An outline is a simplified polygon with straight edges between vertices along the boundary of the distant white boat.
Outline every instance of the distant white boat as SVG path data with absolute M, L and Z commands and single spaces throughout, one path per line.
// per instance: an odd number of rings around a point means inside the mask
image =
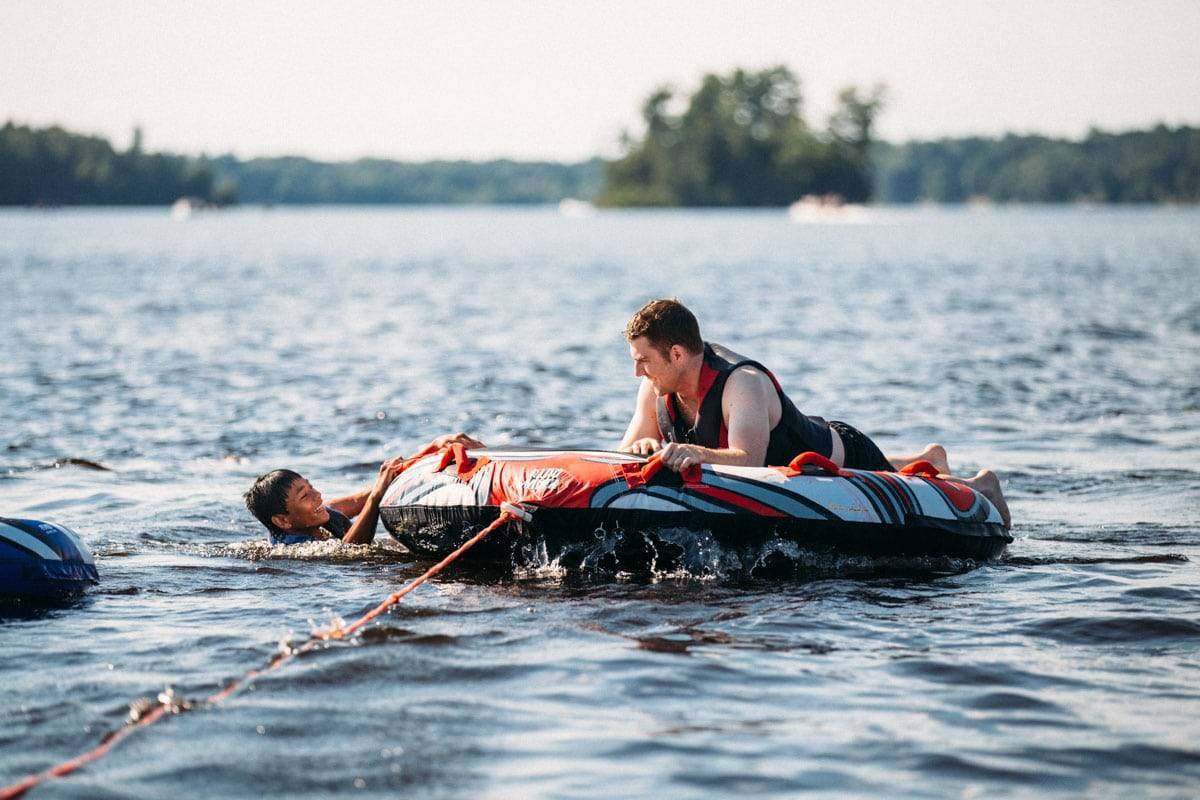
M 558 211 L 563 216 L 571 218 L 581 218 L 593 216 L 596 212 L 595 206 L 590 202 L 573 198 L 563 198 L 558 205 Z
M 862 224 L 872 220 L 874 214 L 863 205 L 844 203 L 840 195 L 807 195 L 789 206 L 788 215 L 792 222 L 804 224 Z
M 177 221 L 184 221 L 190 218 L 194 212 L 216 208 L 212 203 L 197 197 L 184 196 L 177 199 L 171 206 L 170 213 L 172 220 Z
M 170 209 L 170 215 L 172 220 L 177 221 L 183 221 L 187 219 L 191 216 L 193 209 L 192 202 L 189 198 L 181 197 L 174 202 Z

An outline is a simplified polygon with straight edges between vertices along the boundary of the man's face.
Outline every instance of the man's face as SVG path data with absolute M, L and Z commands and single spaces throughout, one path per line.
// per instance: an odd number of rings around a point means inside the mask
M 631 357 L 635 365 L 635 375 L 649 380 L 657 396 L 664 396 L 678 390 L 682 359 L 681 354 L 682 348 L 676 345 L 669 349 L 665 354 L 658 349 L 645 337 L 637 337 L 629 343 Z
M 323 525 L 329 522 L 329 512 L 323 505 L 323 497 L 305 478 L 300 478 L 292 482 L 286 496 L 286 514 L 273 516 L 272 521 L 283 530 L 303 530 Z

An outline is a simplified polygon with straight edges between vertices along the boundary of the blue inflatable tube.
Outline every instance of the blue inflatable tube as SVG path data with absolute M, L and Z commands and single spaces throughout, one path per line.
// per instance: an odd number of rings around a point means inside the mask
M 0 597 L 28 599 L 54 599 L 78 594 L 98 581 L 98 574 L 92 554 L 80 538 L 67 527 L 40 521 L 0 517 Z

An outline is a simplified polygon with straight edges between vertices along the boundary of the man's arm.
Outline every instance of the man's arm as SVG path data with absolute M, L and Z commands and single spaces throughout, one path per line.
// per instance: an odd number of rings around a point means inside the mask
M 634 414 L 618 449 L 624 452 L 629 452 L 645 455 L 652 453 L 662 445 L 658 426 L 656 405 L 657 399 L 649 380 L 643 378 L 639 386 Z
M 713 462 L 748 466 L 762 466 L 765 462 L 770 436 L 770 403 L 775 389 L 769 378 L 758 370 L 748 367 L 742 367 L 732 373 L 727 383 L 722 406 L 727 428 L 729 457 L 741 460 Z
M 769 412 L 770 397 L 767 393 L 769 379 L 759 371 L 749 367 L 742 367 L 732 373 L 728 379 L 722 400 L 722 411 L 726 425 L 728 446 L 724 448 L 710 448 L 693 445 L 669 443 L 662 450 L 662 458 L 665 465 L 677 471 L 699 464 L 719 464 L 737 466 L 764 466 L 770 435 Z

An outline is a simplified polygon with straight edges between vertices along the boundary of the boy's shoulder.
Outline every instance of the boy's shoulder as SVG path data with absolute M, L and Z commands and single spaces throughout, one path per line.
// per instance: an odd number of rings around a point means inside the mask
M 269 531 L 269 541 L 271 545 L 289 545 L 322 540 L 327 538 L 340 539 L 347 533 L 352 525 L 350 518 L 333 508 L 326 506 L 329 516 L 328 522 L 318 530 L 323 532 L 329 536 L 315 535 L 307 533 L 289 533 L 275 530 Z
M 304 533 L 277 533 L 273 531 L 269 533 L 269 541 L 271 545 L 286 545 L 299 544 L 311 541 L 315 541 L 317 537 Z
M 350 518 L 340 512 L 332 507 L 326 506 L 326 508 L 329 513 L 329 520 L 324 527 L 335 537 L 340 539 L 349 531 L 353 524 Z

